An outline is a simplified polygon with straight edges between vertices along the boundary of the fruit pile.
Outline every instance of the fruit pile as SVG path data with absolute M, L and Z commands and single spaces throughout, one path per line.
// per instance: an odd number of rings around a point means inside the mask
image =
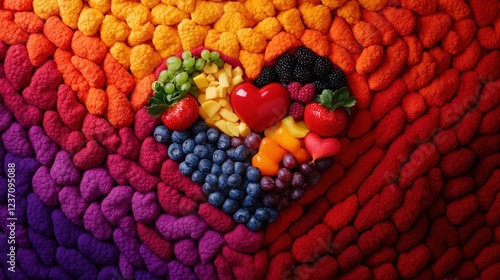
M 307 187 L 316 185 L 320 180 L 322 171 L 327 170 L 333 162 L 332 157 L 340 151 L 340 142 L 334 137 L 345 129 L 347 122 L 347 114 L 355 102 L 344 87 L 345 77 L 341 70 L 335 69 L 327 58 L 316 56 L 311 50 L 300 46 L 293 55 L 288 53 L 279 58 L 275 66 L 266 68 L 253 84 L 244 82 L 244 74 L 241 67 L 226 63 L 218 52 L 205 49 L 199 53 L 199 57 L 188 51 L 182 52 L 180 56 L 169 57 L 165 62 L 166 69 L 159 71 L 158 79 L 151 84 L 154 94 L 149 100 L 148 112 L 153 117 L 161 116 L 163 123 L 155 128 L 154 137 L 157 141 L 168 145 L 168 157 L 179 162 L 179 172 L 202 187 L 203 192 L 207 195 L 209 203 L 232 216 L 237 223 L 246 224 L 249 229 L 255 231 L 277 219 L 279 211 L 287 208 L 291 201 L 301 199 Z

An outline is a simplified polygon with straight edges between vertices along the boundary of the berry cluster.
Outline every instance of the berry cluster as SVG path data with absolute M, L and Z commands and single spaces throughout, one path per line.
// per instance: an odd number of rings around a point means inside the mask
M 254 82 L 258 88 L 273 82 L 278 82 L 287 85 L 293 82 L 297 82 L 303 85 L 311 83 L 315 86 L 317 95 L 325 89 L 329 89 L 333 91 L 340 89 L 345 84 L 345 75 L 340 68 L 335 68 L 327 57 L 318 56 L 308 48 L 302 46 L 297 49 L 293 55 L 288 53 L 285 54 L 278 59 L 275 66 L 266 66 Z
M 251 158 L 258 150 L 261 138 L 257 133 L 249 133 L 245 138 L 231 137 L 219 132 L 216 128 L 208 128 L 205 122 L 200 120 L 194 123 L 189 130 L 177 131 L 171 131 L 162 125 L 155 128 L 154 137 L 158 142 L 169 144 L 168 155 L 171 159 L 180 162 L 179 169 L 180 173 L 191 178 L 193 182 L 201 185 L 204 192 L 208 197 L 208 202 L 219 208 L 224 212 L 231 215 L 237 223 L 245 223 L 250 230 L 258 230 L 267 223 L 275 221 L 278 217 L 278 210 L 271 205 L 264 204 L 263 193 L 260 183 L 261 177 L 260 169 L 251 166 Z

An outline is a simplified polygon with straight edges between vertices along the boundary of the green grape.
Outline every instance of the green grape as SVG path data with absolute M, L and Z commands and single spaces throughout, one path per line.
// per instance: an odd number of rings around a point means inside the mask
M 184 51 L 182 54 L 182 58 L 185 60 L 187 60 L 187 59 L 192 57 L 192 56 L 191 52 L 187 50 L 188 51 Z
M 169 83 L 165 85 L 165 92 L 168 93 L 173 93 L 175 89 L 175 87 L 173 83 Z
M 201 71 L 205 65 L 205 62 L 203 58 L 198 58 L 195 63 L 195 67 L 196 69 Z
M 187 81 L 192 84 L 194 84 L 194 80 L 193 77 L 189 77 Z
M 206 61 L 210 59 L 210 51 L 205 49 L 205 51 L 204 49 L 201 53 L 201 57 L 205 60 L 206 60 Z
M 179 70 L 182 64 L 182 62 L 180 58 L 173 56 L 171 57 L 169 57 L 166 62 L 167 67 L 172 70 L 175 71 Z
M 185 83 L 181 85 L 181 90 L 183 91 L 187 91 L 191 88 L 191 84 L 189 83 Z
M 169 74 L 167 70 L 164 70 L 160 72 L 159 79 L 162 83 L 166 83 L 168 79 L 168 74 Z
M 183 62 L 183 67 L 187 68 L 192 67 L 195 65 L 195 58 L 191 57 L 186 59 Z
M 175 77 L 175 79 L 176 83 L 181 85 L 185 83 L 187 80 L 189 76 L 188 73 L 185 72 L 182 72 L 178 73 Z
M 210 59 L 213 61 L 215 61 L 219 59 L 220 57 L 219 53 L 215 51 L 214 51 L 210 53 Z
M 167 70 L 170 75 L 173 76 L 178 70 L 179 69 L 175 70 L 173 69 L 175 68 L 168 68 Z
M 215 60 L 214 62 L 217 66 L 219 68 L 223 67 L 224 63 L 224 62 L 223 60 L 219 58 L 220 59 Z
M 191 67 L 185 68 L 185 71 L 189 74 L 191 74 L 195 72 L 196 70 L 192 65 Z
M 158 91 L 157 89 L 162 86 L 163 86 L 163 85 L 161 81 L 156 81 L 152 83 L 152 90 L 156 92 Z

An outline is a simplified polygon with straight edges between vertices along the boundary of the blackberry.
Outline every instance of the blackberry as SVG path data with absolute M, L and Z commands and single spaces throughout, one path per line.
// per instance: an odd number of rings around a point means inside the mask
M 330 89 L 335 91 L 343 87 L 345 83 L 346 78 L 345 75 L 341 69 L 337 68 L 338 69 L 335 69 L 327 76 L 329 85 L 330 85 Z
M 301 65 L 306 67 L 310 67 L 314 64 L 316 59 L 316 55 L 309 49 L 303 46 L 300 46 L 295 53 L 295 57 L 297 61 L 297 63 Z
M 328 89 L 329 87 L 328 83 L 322 80 L 318 80 L 311 83 L 315 86 L 316 90 L 316 94 L 321 94 L 324 89 Z
M 287 84 L 293 81 L 294 80 L 294 76 L 295 60 L 291 55 L 287 53 L 280 57 L 277 62 L 275 68 L 275 70 L 281 83 Z
M 254 82 L 255 86 L 259 87 L 259 88 L 264 86 L 273 82 L 277 82 L 278 80 L 278 76 L 274 68 L 272 67 L 264 67 L 260 74 L 259 75 Z
M 315 62 L 313 70 L 315 75 L 319 76 L 320 77 L 325 77 L 329 74 L 328 73 L 332 72 L 333 68 L 331 61 L 326 57 L 318 57 Z
M 312 81 L 312 76 L 310 70 L 306 67 L 301 65 L 297 65 L 294 70 L 293 74 L 294 78 L 294 81 L 296 81 L 302 84 L 305 84 L 310 83 L 311 79 Z

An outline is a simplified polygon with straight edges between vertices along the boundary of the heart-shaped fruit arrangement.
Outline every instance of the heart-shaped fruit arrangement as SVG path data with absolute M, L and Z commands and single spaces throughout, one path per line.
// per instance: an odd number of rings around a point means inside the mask
M 300 47 L 293 54 L 288 53 L 279 58 L 274 66 L 265 67 L 253 84 L 245 81 L 243 70 L 237 61 L 216 52 L 205 49 L 185 51 L 177 56 L 168 58 L 157 72 L 158 80 L 152 84 L 154 94 L 149 100 L 148 112 L 154 117 L 161 117 L 164 125 L 157 126 L 153 134 L 157 141 L 168 144 L 168 156 L 179 163 L 179 171 L 201 186 L 210 203 L 233 217 L 236 222 L 246 224 L 250 230 L 257 230 L 278 218 L 279 211 L 287 207 L 291 200 L 299 200 L 307 188 L 320 182 L 321 173 L 331 166 L 334 157 L 340 150 L 341 144 L 334 136 L 343 132 L 347 124 L 349 109 L 356 103 L 344 87 L 345 77 L 341 70 L 333 67 L 328 58 L 318 57 L 306 47 Z

